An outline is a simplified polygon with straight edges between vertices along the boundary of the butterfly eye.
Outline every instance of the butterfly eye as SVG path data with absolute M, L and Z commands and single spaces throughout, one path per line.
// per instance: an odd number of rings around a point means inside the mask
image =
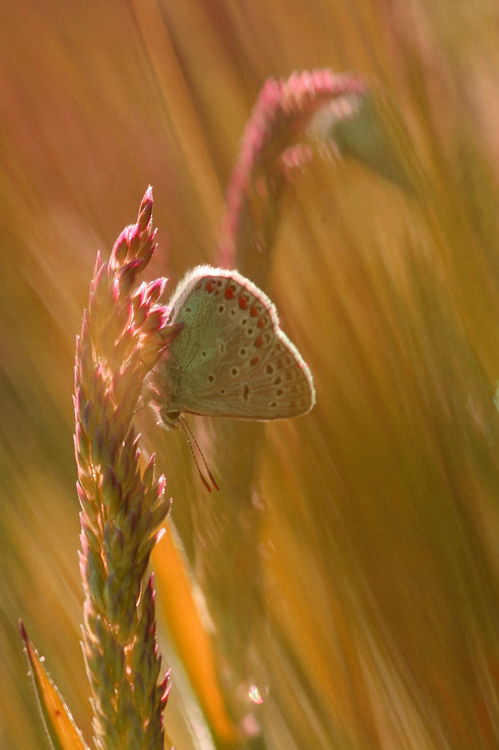
M 172 422 L 173 422 L 177 421 L 180 415 L 180 410 L 170 410 L 166 412 L 166 418 Z

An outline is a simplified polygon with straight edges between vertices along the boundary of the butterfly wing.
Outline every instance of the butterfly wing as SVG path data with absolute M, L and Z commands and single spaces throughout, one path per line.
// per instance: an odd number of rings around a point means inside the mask
M 169 323 L 185 322 L 185 329 L 169 344 L 169 357 L 164 366 L 164 379 L 169 382 L 170 401 L 183 411 L 204 415 L 260 420 L 284 419 L 309 412 L 315 402 L 315 395 L 312 377 L 309 369 L 296 348 L 280 329 L 275 307 L 264 293 L 238 272 L 202 266 L 189 273 L 172 296 Z

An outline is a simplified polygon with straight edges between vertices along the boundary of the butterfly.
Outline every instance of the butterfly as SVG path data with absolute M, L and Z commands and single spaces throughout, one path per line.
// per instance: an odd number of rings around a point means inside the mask
M 169 344 L 153 373 L 151 401 L 165 427 L 176 428 L 183 413 L 253 420 L 276 420 L 299 416 L 308 412 L 315 404 L 315 390 L 310 370 L 297 349 L 280 328 L 276 309 L 264 292 L 238 272 L 204 265 L 191 270 L 179 284 L 171 297 L 168 324 L 184 324 L 182 329 Z

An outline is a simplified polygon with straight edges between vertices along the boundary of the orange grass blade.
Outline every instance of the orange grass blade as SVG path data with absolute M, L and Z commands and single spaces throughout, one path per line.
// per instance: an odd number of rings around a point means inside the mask
M 168 524 L 166 532 L 153 550 L 152 557 L 155 573 L 155 583 L 162 596 L 158 608 L 163 614 L 192 685 L 203 709 L 204 713 L 213 733 L 224 746 L 234 744 L 236 737 L 236 730 L 228 715 L 224 699 L 218 681 L 214 654 L 210 640 L 203 626 L 193 598 L 190 584 L 181 553 L 172 535 L 172 526 Z
M 38 698 L 43 719 L 50 739 L 55 750 L 89 750 L 84 742 L 80 731 L 77 727 L 72 716 L 59 691 L 47 673 L 40 658 L 28 637 L 22 621 L 19 625 L 34 682 L 35 691 Z

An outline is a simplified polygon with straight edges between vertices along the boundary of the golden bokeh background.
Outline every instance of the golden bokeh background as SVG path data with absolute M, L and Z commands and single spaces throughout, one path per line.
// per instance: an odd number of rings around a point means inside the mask
M 172 516 L 212 617 L 214 647 L 227 709 L 236 722 L 251 709 L 265 732 L 256 747 L 424 750 L 499 747 L 499 415 L 492 401 L 499 376 L 499 138 L 499 9 L 487 1 L 303 0 L 194 0 L 188 3 L 3 0 L 0 27 L 0 416 L 0 655 L 0 748 L 42 748 L 43 736 L 16 623 L 20 616 L 89 743 L 91 738 L 89 693 L 79 644 L 83 597 L 78 569 L 79 523 L 72 435 L 73 352 L 98 248 L 106 257 L 123 226 L 133 222 L 147 185 L 153 185 L 159 246 L 148 276 L 170 276 L 169 290 L 190 266 L 215 260 L 223 197 L 248 116 L 265 79 L 321 67 L 364 73 L 390 91 L 413 140 L 411 159 L 420 158 L 432 189 L 423 200 L 353 160 L 316 160 L 284 191 L 268 289 L 286 330 L 310 365 L 316 382 L 317 406 L 306 418 L 255 427 L 195 423 L 195 430 L 222 487 L 218 496 L 202 494 L 183 435 L 158 431 L 144 414 L 146 447 L 156 451 L 174 501 Z M 164 723 L 178 750 L 207 746 L 189 682 L 200 682 L 168 628 L 170 570 L 158 565 L 160 642 L 173 671 L 173 690 Z M 265 699 L 252 708 L 237 687 L 255 681 Z M 223 491 L 240 480 L 245 504 Z M 194 664 L 197 655 L 187 615 L 184 628 Z

